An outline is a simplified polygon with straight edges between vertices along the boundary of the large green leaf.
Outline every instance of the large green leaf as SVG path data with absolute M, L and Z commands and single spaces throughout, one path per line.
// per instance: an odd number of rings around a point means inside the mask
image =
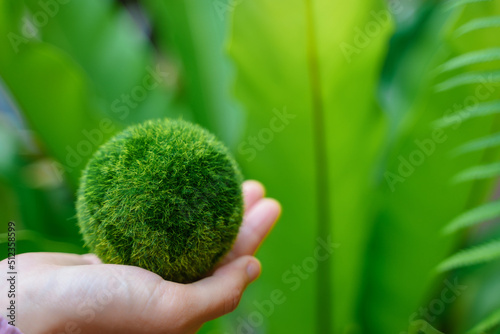
M 48 250 L 47 237 L 51 238 L 52 251 L 65 251 L 82 252 L 82 243 L 75 224 L 68 224 L 68 217 L 74 216 L 72 197 L 52 166 L 49 159 L 40 157 L 39 153 L 27 136 L 23 135 L 23 123 L 5 87 L 0 84 L 0 153 L 1 157 L 0 170 L 0 208 L 1 222 L 0 233 L 6 232 L 7 222 L 12 221 L 16 222 L 16 230 L 20 233 L 32 228 L 31 238 L 28 242 L 19 238 L 16 248 L 19 253 L 34 251 Z M 0 249 L 4 249 L 7 244 L 0 240 Z
M 97 0 L 58 2 L 45 2 L 34 0 L 24 0 L 32 15 L 31 22 L 38 27 L 40 38 L 43 42 L 56 46 L 68 54 L 74 61 L 80 65 L 89 79 L 99 99 L 101 113 L 119 123 L 130 124 L 149 118 L 175 115 L 168 110 L 169 96 L 165 86 L 172 76 L 165 64 L 155 64 L 154 53 L 151 43 L 141 28 L 146 28 L 136 23 L 125 9 L 111 0 Z M 44 14 L 47 18 L 46 23 L 37 25 L 37 18 Z
M 12 96 L 28 119 L 29 123 L 43 142 L 42 149 L 57 158 L 64 167 L 60 172 L 65 175 L 69 175 L 69 180 L 76 184 L 79 175 L 79 171 L 90 152 L 86 151 L 88 139 L 81 131 L 99 129 L 93 92 L 81 68 L 66 55 L 54 47 L 26 36 L 26 25 L 20 15 L 24 8 L 21 2 L 4 0 L 0 9 L 0 35 L 9 37 L 0 40 L 1 55 L 0 60 L 0 74 Z M 50 77 L 51 84 L 46 84 Z
M 18 13 L 16 21 L 9 17 L 16 11 L 6 7 L 0 14 L 6 16 L 5 35 L 9 39 L 2 39 L 2 57 L 0 61 L 0 73 L 30 124 L 44 144 L 44 149 L 58 160 L 62 166 L 61 173 L 68 173 L 71 184 L 76 185 L 81 170 L 94 150 L 123 125 L 152 117 L 175 116 L 167 107 L 169 98 L 165 86 L 169 73 L 153 61 L 153 51 L 148 41 L 125 11 L 116 7 L 110 0 L 100 1 L 43 2 L 27 0 L 16 3 Z M 13 6 L 10 1 L 3 0 L 7 4 Z M 50 77 L 50 86 L 46 83 Z
M 231 70 L 225 52 L 225 40 L 227 33 L 227 17 L 237 2 L 187 0 L 183 1 L 155 0 L 141 0 L 152 19 L 157 38 L 165 56 L 174 58 L 180 69 L 180 84 L 177 88 L 178 103 L 189 109 L 189 113 L 194 121 L 214 132 L 219 138 L 233 148 L 241 136 L 243 112 L 236 104 L 229 92 Z
M 258 310 L 257 303 L 268 300 L 276 288 L 283 291 L 287 302 L 274 306 L 274 312 L 263 320 L 262 328 L 271 333 L 311 332 L 313 328 L 322 333 L 342 333 L 356 328 L 356 315 L 365 246 L 370 226 L 372 180 L 376 153 L 380 147 L 383 118 L 375 102 L 377 79 L 391 26 L 390 18 L 381 1 L 359 0 L 350 2 L 330 1 L 287 1 L 258 0 L 241 2 L 234 9 L 230 52 L 237 69 L 235 93 L 248 112 L 248 122 L 246 134 L 238 149 L 246 175 L 264 181 L 270 193 L 283 203 L 283 218 L 260 253 L 264 268 L 264 273 L 253 296 L 243 304 L 234 320 L 235 327 L 240 315 L 244 320 Z M 315 252 L 327 239 L 338 245 L 332 255 L 322 261 L 314 260 Z M 365 31 L 372 29 L 372 37 L 365 36 Z
M 97 119 L 91 117 L 94 110 L 89 87 L 82 74 L 72 61 L 49 45 L 43 44 L 31 44 L 24 46 L 22 50 L 8 62 L 0 62 L 0 73 L 21 108 L 26 114 L 30 123 L 44 142 L 43 148 L 59 160 L 65 167 L 60 171 L 69 173 L 70 180 L 76 183 L 79 176 L 80 168 L 91 153 L 89 147 L 94 146 L 84 134 L 83 130 L 90 131 L 94 129 L 99 129 L 99 123 Z M 47 78 L 51 78 L 51 85 L 47 85 Z M 101 134 L 107 131 L 101 130 Z

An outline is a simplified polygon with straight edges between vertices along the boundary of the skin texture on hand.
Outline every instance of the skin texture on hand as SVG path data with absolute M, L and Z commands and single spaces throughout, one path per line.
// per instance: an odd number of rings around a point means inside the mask
M 165 281 L 159 276 L 142 268 L 122 265 L 102 264 L 98 258 L 92 254 L 82 255 L 55 253 L 30 253 L 17 255 L 18 277 L 16 303 L 18 307 L 16 325 L 26 334 L 71 333 L 194 333 L 206 322 L 231 312 L 236 308 L 246 287 L 260 275 L 261 270 L 260 263 L 253 256 L 280 215 L 281 209 L 279 203 L 272 199 L 264 198 L 264 188 L 257 181 L 246 181 L 243 185 L 245 204 L 245 216 L 236 241 L 232 249 L 210 276 L 191 284 L 182 284 Z M 7 305 L 7 288 L 5 283 L 0 286 L 0 305 Z M 0 264 L 0 269 L 7 273 L 7 263 L 4 259 Z M 0 314 L 5 314 L 3 306 Z

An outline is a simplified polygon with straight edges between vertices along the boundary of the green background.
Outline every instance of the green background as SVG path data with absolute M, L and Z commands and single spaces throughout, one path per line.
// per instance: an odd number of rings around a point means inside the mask
M 462 333 L 500 307 L 499 230 L 495 218 L 500 214 L 497 204 L 475 212 L 468 223 L 488 221 L 472 229 L 455 229 L 449 234 L 442 230 L 458 216 L 495 198 L 495 178 L 500 174 L 498 145 L 500 81 L 500 1 L 468 0 L 440 1 L 324 0 L 149 0 L 114 2 L 110 0 L 0 0 L 0 233 L 6 231 L 8 221 L 17 221 L 17 252 L 46 251 L 85 253 L 76 225 L 74 201 L 80 173 L 89 157 L 105 140 L 128 125 L 161 117 L 181 118 L 200 124 L 216 134 L 234 153 L 246 177 L 262 181 L 270 196 L 280 200 L 284 209 L 280 221 L 258 253 L 263 265 L 263 276 L 249 288 L 236 312 L 203 326 L 202 333 L 235 333 L 250 325 L 254 333 L 397 333 L 416 330 L 418 318 L 447 333 Z M 436 269 L 444 260 L 461 249 L 493 240 L 493 246 L 468 262 L 461 256 L 456 262 L 475 265 L 446 271 Z M 442 302 L 442 291 L 455 280 L 468 288 L 451 303 Z M 329 241 L 336 246 L 326 259 L 315 258 L 317 247 Z M 284 300 L 264 312 L 260 306 L 281 290 Z M 453 180 L 457 174 L 485 164 L 490 169 L 474 170 L 459 182 Z M 1 235 L 1 251 L 6 253 L 5 235 Z M 481 144 L 477 139 L 494 136 Z M 475 149 L 462 148 L 472 142 Z

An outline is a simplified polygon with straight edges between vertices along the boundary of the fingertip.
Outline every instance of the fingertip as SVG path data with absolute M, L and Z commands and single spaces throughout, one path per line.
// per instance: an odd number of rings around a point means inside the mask
M 250 283 L 257 279 L 260 275 L 261 271 L 261 264 L 259 260 L 253 256 L 249 255 L 245 255 L 239 257 L 228 263 L 219 268 L 215 271 L 213 276 L 225 276 L 230 275 L 233 273 L 240 272 L 243 277 L 246 273 L 246 284 Z
M 243 182 L 243 189 L 246 190 L 251 190 L 261 194 L 263 197 L 265 194 L 265 189 L 261 182 L 260 182 L 256 180 L 247 180 Z
M 260 276 L 261 272 L 261 264 L 259 260 L 254 257 L 251 257 L 248 261 L 246 268 L 247 273 L 248 277 L 250 283 L 254 281 Z
M 262 217 L 266 217 L 266 221 L 267 220 L 274 224 L 277 221 L 281 214 L 282 210 L 281 204 L 276 200 L 272 198 L 263 198 L 257 203 L 253 207 L 248 214 L 249 217 L 251 213 L 254 217 L 256 215 Z
M 268 204 L 273 210 L 278 218 L 281 216 L 282 211 L 282 207 L 280 202 L 273 198 L 264 198 L 263 201 L 265 201 L 270 204 Z
M 247 210 L 253 206 L 257 202 L 264 197 L 265 193 L 265 189 L 263 185 L 259 182 L 254 180 L 248 180 L 243 183 L 242 188 L 243 195 L 245 204 L 245 210 Z

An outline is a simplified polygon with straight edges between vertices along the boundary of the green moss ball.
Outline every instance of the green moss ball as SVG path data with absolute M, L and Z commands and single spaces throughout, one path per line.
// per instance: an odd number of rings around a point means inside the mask
M 79 226 L 86 245 L 105 263 L 133 265 L 152 271 L 167 280 L 184 283 L 195 281 L 206 275 L 231 248 L 242 220 L 243 208 L 241 188 L 242 176 L 236 163 L 224 145 L 203 128 L 181 120 L 157 120 L 130 127 L 117 135 L 98 149 L 85 168 L 81 179 L 76 206 Z

